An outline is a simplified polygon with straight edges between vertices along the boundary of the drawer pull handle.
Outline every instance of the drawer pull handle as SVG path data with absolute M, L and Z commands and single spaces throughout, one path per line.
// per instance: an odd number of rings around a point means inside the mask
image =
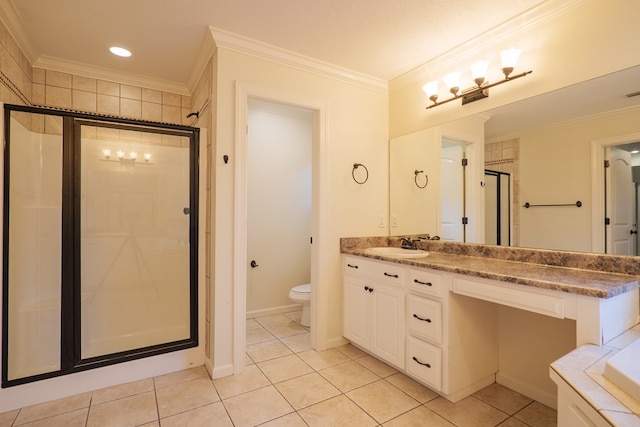
M 433 286 L 431 282 L 423 282 L 417 279 L 414 279 L 414 283 L 422 285 L 431 286 Z
M 351 268 L 357 269 L 359 268 L 358 265 L 347 264 L 348 267 Z
M 421 321 L 428 322 L 426 323 L 430 323 L 432 322 L 431 319 L 427 318 L 426 319 L 424 318 L 419 317 L 417 314 L 413 314 L 413 317 Z
M 417 363 L 428 368 L 431 368 L 431 365 L 427 363 L 420 362 L 414 355 L 412 358 L 416 363 Z
M 369 293 L 373 292 L 374 289 L 372 287 L 366 286 L 364 288 L 365 291 L 371 292 Z
M 399 277 L 398 274 L 392 274 L 385 272 L 384 271 L 384 275 L 388 277 L 397 278 Z

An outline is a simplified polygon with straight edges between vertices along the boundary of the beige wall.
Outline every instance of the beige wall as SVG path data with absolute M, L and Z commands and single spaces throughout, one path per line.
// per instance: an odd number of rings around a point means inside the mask
M 389 114 L 390 137 L 392 138 L 483 111 L 633 66 L 640 64 L 640 51 L 635 44 L 640 38 L 640 29 L 635 20 L 640 14 L 640 2 L 629 0 L 596 1 L 582 0 L 570 2 L 562 0 L 552 0 L 547 4 L 561 6 L 566 4 L 570 8 L 560 15 L 551 14 L 539 24 L 525 17 L 514 20 L 515 29 L 497 29 L 494 37 L 478 38 L 477 42 L 454 51 L 453 55 L 430 62 L 390 82 Z M 521 79 L 492 89 L 489 98 L 462 106 L 458 100 L 429 110 L 424 109 L 430 102 L 421 89 L 422 85 L 431 80 L 441 80 L 447 72 L 458 70 L 469 74 L 469 65 L 483 56 L 491 60 L 490 68 L 498 69 L 500 51 L 515 45 L 523 50 L 520 62 L 515 72 L 533 69 L 532 74 Z M 496 74 L 488 80 L 495 81 L 500 80 L 499 69 Z
M 326 113 L 326 128 L 321 130 L 325 134 L 326 178 L 324 191 L 328 199 L 320 218 L 326 230 L 324 236 L 314 236 L 314 243 L 321 239 L 327 253 L 320 253 L 319 275 L 321 283 L 314 283 L 316 294 L 329 303 L 321 307 L 318 315 L 323 321 L 322 330 L 327 331 L 318 335 L 319 346 L 323 347 L 342 340 L 342 272 L 338 238 L 348 236 L 387 235 L 388 227 L 378 228 L 378 215 L 386 215 L 388 187 L 387 94 L 385 90 L 373 89 L 337 78 L 330 77 L 222 48 L 217 49 L 217 127 L 215 135 L 215 163 L 225 154 L 233 156 L 235 148 L 235 82 L 240 81 L 271 91 L 283 97 L 287 96 L 323 105 Z M 233 310 L 231 304 L 234 284 L 233 269 L 233 252 L 234 248 L 233 225 L 235 221 L 242 220 L 234 210 L 234 169 L 231 165 L 220 166 L 216 174 L 215 201 L 216 205 L 215 246 L 215 318 L 213 335 L 217 337 L 214 346 L 216 366 L 233 363 L 233 342 L 229 333 L 233 323 Z M 357 185 L 350 176 L 354 162 L 365 164 L 369 171 L 369 179 L 365 185 Z
M 549 365 L 554 361 L 575 349 L 576 335 L 575 321 L 567 319 L 562 320 L 504 306 L 499 306 L 498 313 L 498 367 L 497 382 L 518 391 L 551 407 L 556 407 L 556 386 L 549 377 Z
M 640 132 L 640 107 L 595 117 L 587 118 L 520 136 L 520 158 L 519 162 L 520 178 L 519 190 L 520 246 L 529 247 L 590 252 L 592 248 L 592 177 L 591 140 Z M 522 208 L 525 202 L 536 204 L 556 204 L 573 203 L 579 200 L 584 204 L 581 208 L 572 207 L 554 208 Z

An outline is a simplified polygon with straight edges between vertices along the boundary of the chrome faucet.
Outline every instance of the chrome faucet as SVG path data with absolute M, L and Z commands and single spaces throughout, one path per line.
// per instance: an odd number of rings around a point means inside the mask
M 416 241 L 402 237 L 400 237 L 399 240 L 401 243 L 401 247 L 404 249 L 416 250 L 417 249 L 416 245 Z

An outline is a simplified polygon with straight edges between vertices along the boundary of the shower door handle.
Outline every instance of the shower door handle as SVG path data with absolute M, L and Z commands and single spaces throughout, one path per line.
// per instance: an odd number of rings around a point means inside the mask
M 256 261 L 255 260 L 251 260 L 250 264 L 251 268 L 255 268 L 259 266 L 258 265 Z
M 190 213 L 190 208 L 186 207 L 182 209 L 184 210 L 183 211 L 184 215 L 189 215 Z

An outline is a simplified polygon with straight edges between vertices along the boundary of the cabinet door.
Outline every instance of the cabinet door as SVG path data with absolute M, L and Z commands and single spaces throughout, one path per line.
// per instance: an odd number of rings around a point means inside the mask
M 372 308 L 372 322 L 373 328 L 371 334 L 371 350 L 377 355 L 388 362 L 402 369 L 404 369 L 404 290 L 380 284 L 381 283 L 375 283 L 370 286 L 374 289 L 371 293 L 373 307 Z
M 371 319 L 371 297 L 367 280 L 359 278 L 345 277 L 344 282 L 343 321 L 343 333 L 346 338 L 359 345 L 368 348 L 370 341 Z

